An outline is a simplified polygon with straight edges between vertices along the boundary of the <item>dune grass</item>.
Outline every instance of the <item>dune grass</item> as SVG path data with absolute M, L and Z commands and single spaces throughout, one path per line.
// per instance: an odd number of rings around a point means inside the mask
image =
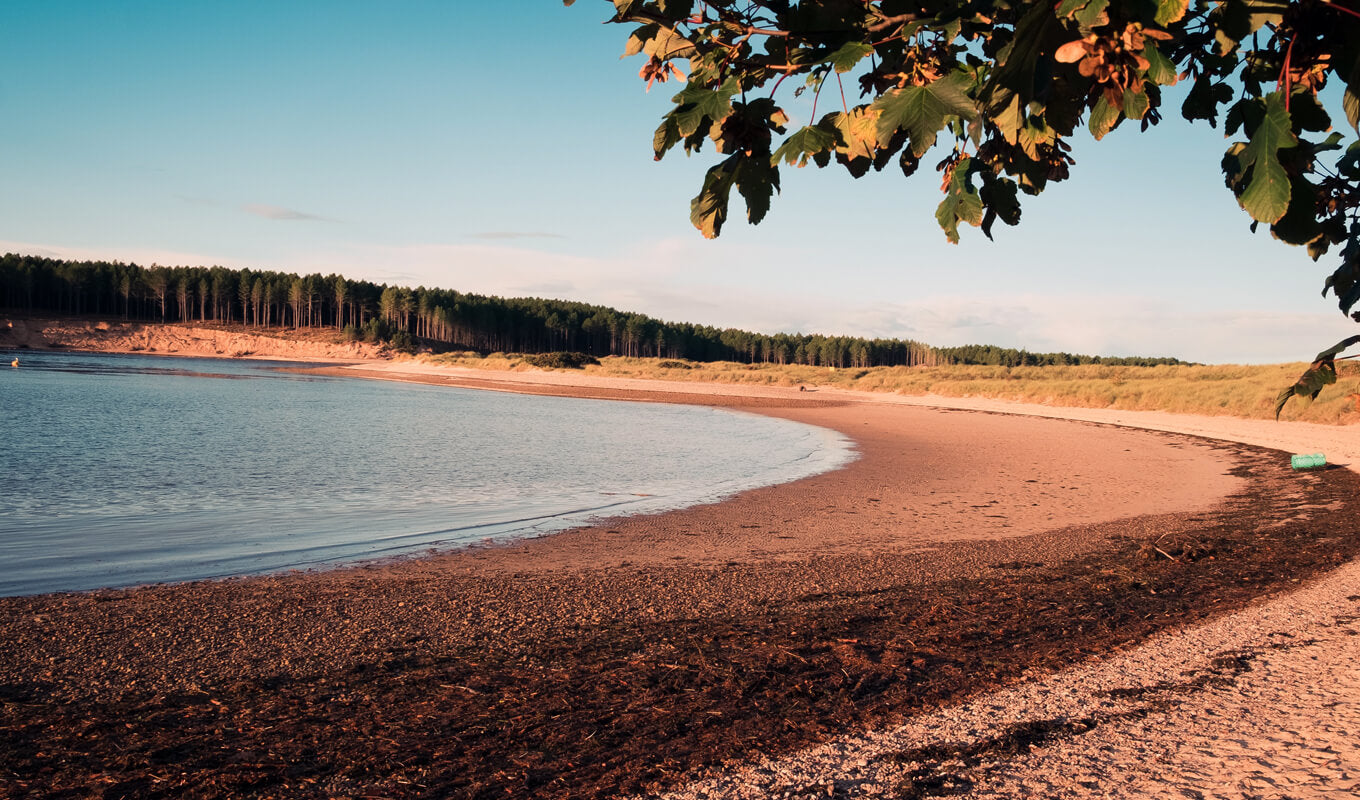
M 842 369 L 796 365 L 752 365 L 730 362 L 699 363 L 649 358 L 604 357 L 599 365 L 585 367 L 586 374 L 634 378 L 786 386 L 830 387 L 911 395 L 933 394 L 949 397 L 979 397 L 1073 407 L 1147 410 L 1271 419 L 1274 400 L 1281 389 L 1293 383 L 1308 365 L 1301 363 L 1262 365 L 1166 365 L 1147 367 L 1093 365 L 1034 367 L 967 366 L 846 368 Z M 1349 394 L 1360 392 L 1360 365 L 1347 361 L 1338 362 L 1338 383 L 1325 389 L 1316 402 L 1307 403 L 1295 398 L 1288 403 L 1280 419 L 1342 425 L 1360 422 L 1360 413 Z M 473 352 L 423 357 L 434 363 L 490 370 L 526 371 L 532 369 L 520 355 L 496 353 L 483 357 Z

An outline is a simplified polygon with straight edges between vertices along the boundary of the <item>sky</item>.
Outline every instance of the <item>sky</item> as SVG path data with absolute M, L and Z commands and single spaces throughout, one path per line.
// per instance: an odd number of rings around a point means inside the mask
M 678 87 L 674 82 L 644 90 L 640 58 L 619 59 L 630 29 L 604 23 L 612 6 L 602 0 L 509 0 L 197 2 L 7 0 L 0 8 L 0 250 L 69 258 L 333 273 L 392 284 L 511 296 L 540 296 L 604 304 L 669 320 L 761 331 L 908 338 L 940 346 L 982 343 L 1040 351 L 1174 357 L 1212 363 L 1301 361 L 1357 330 L 1320 291 L 1334 265 L 1247 229 L 1250 221 L 1223 185 L 1218 163 L 1228 143 L 1220 130 L 1186 124 L 1170 105 L 1163 124 L 1143 135 L 1127 123 L 1098 144 L 1083 133 L 1074 142 L 1072 178 L 1026 201 L 1020 227 L 996 226 L 994 242 L 964 225 L 960 245 L 949 245 L 932 216 L 940 198 L 930 156 L 911 180 L 894 167 L 855 181 L 841 167 L 782 169 L 782 191 L 764 223 L 749 227 L 737 197 L 721 239 L 706 241 L 688 222 L 689 203 L 713 157 L 674 152 L 658 163 L 651 157 L 652 134 Z M 811 116 L 810 96 L 780 92 L 796 127 Z

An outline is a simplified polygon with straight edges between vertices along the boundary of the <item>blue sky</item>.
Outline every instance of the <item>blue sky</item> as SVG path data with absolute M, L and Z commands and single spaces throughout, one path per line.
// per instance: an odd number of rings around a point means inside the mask
M 997 226 L 996 243 L 967 228 L 959 246 L 948 245 L 933 218 L 939 180 L 926 168 L 908 181 L 894 167 L 856 181 L 839 168 L 783 170 L 783 192 L 760 227 L 745 225 L 739 199 L 721 239 L 707 242 L 688 223 L 688 204 L 711 160 L 677 153 L 653 163 L 650 137 L 676 84 L 643 89 L 638 58 L 619 60 L 628 28 L 602 24 L 611 7 L 601 0 L 582 0 L 569 9 L 556 0 L 400 2 L 7 2 L 0 9 L 0 110 L 0 248 L 65 257 L 331 272 L 392 283 L 598 302 L 669 319 L 754 329 L 915 338 L 940 346 L 974 343 L 1116 355 L 1168 355 L 1213 363 L 1302 360 L 1356 330 L 1319 291 L 1332 266 L 1247 229 L 1249 221 L 1223 186 L 1218 164 L 1226 144 L 1221 131 L 1182 123 L 1174 106 L 1147 136 L 1122 128 L 1100 143 L 1078 138 L 1072 179 L 1026 201 L 1021 227 Z M 806 97 L 781 96 L 798 125 L 811 111 Z

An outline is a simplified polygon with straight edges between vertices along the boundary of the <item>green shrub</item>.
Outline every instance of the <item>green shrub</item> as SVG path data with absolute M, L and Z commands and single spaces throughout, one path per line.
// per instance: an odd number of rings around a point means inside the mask
M 527 355 L 523 357 L 524 361 L 532 366 L 545 369 L 580 369 L 587 365 L 597 365 L 601 363 L 594 357 L 585 353 L 573 352 L 551 352 L 539 354 Z

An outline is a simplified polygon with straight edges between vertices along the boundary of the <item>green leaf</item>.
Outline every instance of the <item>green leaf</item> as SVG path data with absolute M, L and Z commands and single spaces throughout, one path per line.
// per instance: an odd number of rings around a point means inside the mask
M 1224 0 L 1209 14 L 1208 21 L 1218 43 L 1220 55 L 1226 55 L 1234 50 L 1241 41 L 1267 24 L 1278 25 L 1289 5 L 1290 0 Z
M 656 27 L 656 32 L 651 38 L 643 41 L 642 50 L 647 55 L 664 61 L 673 58 L 687 58 L 696 54 L 697 50 L 690 41 L 671 29 L 657 26 L 643 26 L 647 28 Z
M 986 111 L 991 115 L 1006 107 L 1018 95 L 1022 104 L 1028 104 L 1035 94 L 1035 74 L 1038 61 L 1050 36 L 1063 30 L 1051 3 L 1039 2 L 1033 4 L 1017 24 L 1011 42 L 997 57 L 999 66 L 991 72 L 980 99 Z M 1093 4 L 1102 0 L 1093 0 Z
M 1147 113 L 1150 108 L 1150 100 L 1147 94 L 1141 89 L 1137 91 L 1126 90 L 1123 95 L 1122 111 L 1125 116 L 1131 119 L 1142 119 Z
M 1076 12 L 1088 4 L 1092 0 L 1063 0 L 1058 5 L 1056 11 L 1057 16 L 1064 18 L 1069 18 Z
M 747 207 L 748 222 L 753 225 L 761 222 L 769 211 L 772 197 L 780 188 L 778 168 L 772 164 L 771 159 L 743 156 L 737 163 L 734 172 L 734 182 Z
M 1255 221 L 1273 224 L 1289 210 L 1290 186 L 1287 175 L 1278 158 L 1278 150 L 1296 147 L 1296 139 L 1292 132 L 1289 112 L 1285 109 L 1283 96 L 1278 92 L 1272 92 L 1264 99 L 1265 113 L 1246 147 L 1237 155 L 1239 174 L 1244 175 L 1249 168 L 1252 172 L 1250 182 L 1239 198 L 1239 203 Z
M 819 124 L 826 128 L 835 130 L 837 135 L 836 149 L 838 154 L 849 160 L 860 159 L 872 160 L 876 155 L 879 145 L 877 130 L 879 116 L 870 107 L 858 106 L 847 112 L 835 112 L 825 115 Z
M 1154 20 L 1157 25 L 1163 26 L 1180 21 L 1188 11 L 1189 0 L 1157 0 L 1157 10 Z
M 1289 110 L 1291 124 L 1296 130 L 1319 132 L 1331 130 L 1332 126 L 1331 119 L 1316 96 L 1308 91 L 1299 89 L 1292 94 Z
M 801 168 L 808 164 L 809 158 L 817 154 L 831 150 L 835 144 L 835 135 L 817 126 L 805 126 L 787 138 L 774 152 L 770 160 L 771 164 L 777 164 L 781 159 L 787 163 Z
M 1347 119 L 1353 128 L 1360 132 L 1360 57 L 1356 57 L 1351 67 L 1349 76 L 1346 82 L 1347 87 L 1343 93 L 1342 106 Z
M 691 202 L 690 222 L 708 239 L 717 238 L 726 219 L 728 211 L 729 196 L 734 180 L 734 155 L 707 170 L 700 193 Z
M 667 115 L 655 131 L 653 141 L 654 159 L 659 161 L 669 149 L 681 141 L 678 125 L 672 115 Z
M 873 52 L 874 48 L 869 43 L 858 41 L 849 41 L 830 55 L 829 60 L 837 74 L 842 74 L 851 71 L 859 61 Z
M 1172 85 L 1177 83 L 1178 75 L 1174 64 L 1152 41 L 1148 41 L 1142 53 L 1143 57 L 1147 59 L 1150 65 L 1146 72 L 1147 78 L 1160 85 Z
M 983 201 L 970 183 L 968 174 L 972 159 L 963 158 L 956 163 L 946 188 L 945 198 L 937 207 L 936 218 L 951 243 L 959 243 L 958 222 L 963 221 L 975 226 L 982 224 L 984 213 Z
M 1111 0 L 1092 0 L 1075 15 L 1075 17 L 1081 28 L 1086 29 L 1109 22 L 1105 12 Z
M 731 190 L 735 185 L 747 205 L 748 222 L 758 224 L 767 214 L 773 194 L 779 190 L 779 171 L 770 158 L 758 155 L 752 157 L 738 152 L 708 170 L 700 192 L 691 202 L 691 222 L 707 238 L 717 238 L 727 217 Z
M 990 121 L 996 125 L 1002 136 L 1008 143 L 1013 145 L 1017 144 L 1020 131 L 1025 127 L 1026 119 L 1019 95 L 1011 95 L 1011 100 L 1007 105 L 994 112 Z
M 1286 213 L 1270 227 L 1273 237 L 1292 245 L 1306 245 L 1321 238 L 1325 232 L 1316 215 L 1318 187 L 1302 176 L 1294 176 L 1290 181 L 1290 201 Z
M 633 31 L 625 45 L 625 49 L 620 59 L 629 57 L 642 52 L 645 44 L 653 39 L 660 28 L 654 23 L 640 26 Z
M 900 128 L 908 131 L 911 151 L 918 157 L 926 152 L 935 142 L 938 132 L 944 128 L 946 116 L 955 115 L 971 120 L 976 118 L 976 107 L 965 91 L 970 83 L 968 76 L 959 72 L 952 72 L 923 87 L 908 86 L 880 96 L 870 107 L 879 112 L 876 132 L 878 141 L 889 141 Z
M 1118 122 L 1122 113 L 1122 109 L 1111 104 L 1106 97 L 1102 94 L 1091 112 L 1088 127 L 1095 139 L 1100 140 L 1112 130 Z
M 1222 82 L 1215 84 L 1212 77 L 1207 74 L 1201 74 L 1195 80 L 1182 105 L 1182 116 L 1189 121 L 1200 119 L 1208 120 L 1212 127 L 1216 127 L 1218 114 L 1218 106 L 1232 102 L 1234 95 L 1232 87 Z
M 1335 383 L 1337 376 L 1334 360 L 1337 355 L 1360 341 L 1360 334 L 1343 340 L 1332 347 L 1318 354 L 1308 368 L 1293 385 L 1285 389 L 1277 396 L 1274 407 L 1275 417 L 1277 421 L 1284 406 L 1291 397 L 1296 396 L 1305 397 L 1311 400 L 1315 399 L 1325 386 Z
M 706 118 L 712 123 L 720 123 L 732 113 L 731 98 L 741 90 L 736 77 L 730 77 L 717 90 L 691 84 L 673 98 L 677 106 L 668 116 L 672 117 L 677 124 L 679 133 L 682 138 L 688 138 L 700 129 Z
M 1324 298 L 1330 289 L 1337 296 L 1339 310 L 1344 314 L 1350 314 L 1353 307 L 1360 299 L 1360 237 L 1356 228 L 1351 228 L 1351 239 L 1343 249 L 1341 265 L 1326 279 L 1322 293 Z
M 981 227 L 988 239 L 992 239 L 991 229 L 995 220 L 999 218 L 1009 226 L 1017 226 L 1021 217 L 1021 208 L 1018 197 L 1018 185 L 1010 179 L 991 177 L 990 174 L 985 174 L 984 184 L 980 192 L 980 198 L 986 209 Z

